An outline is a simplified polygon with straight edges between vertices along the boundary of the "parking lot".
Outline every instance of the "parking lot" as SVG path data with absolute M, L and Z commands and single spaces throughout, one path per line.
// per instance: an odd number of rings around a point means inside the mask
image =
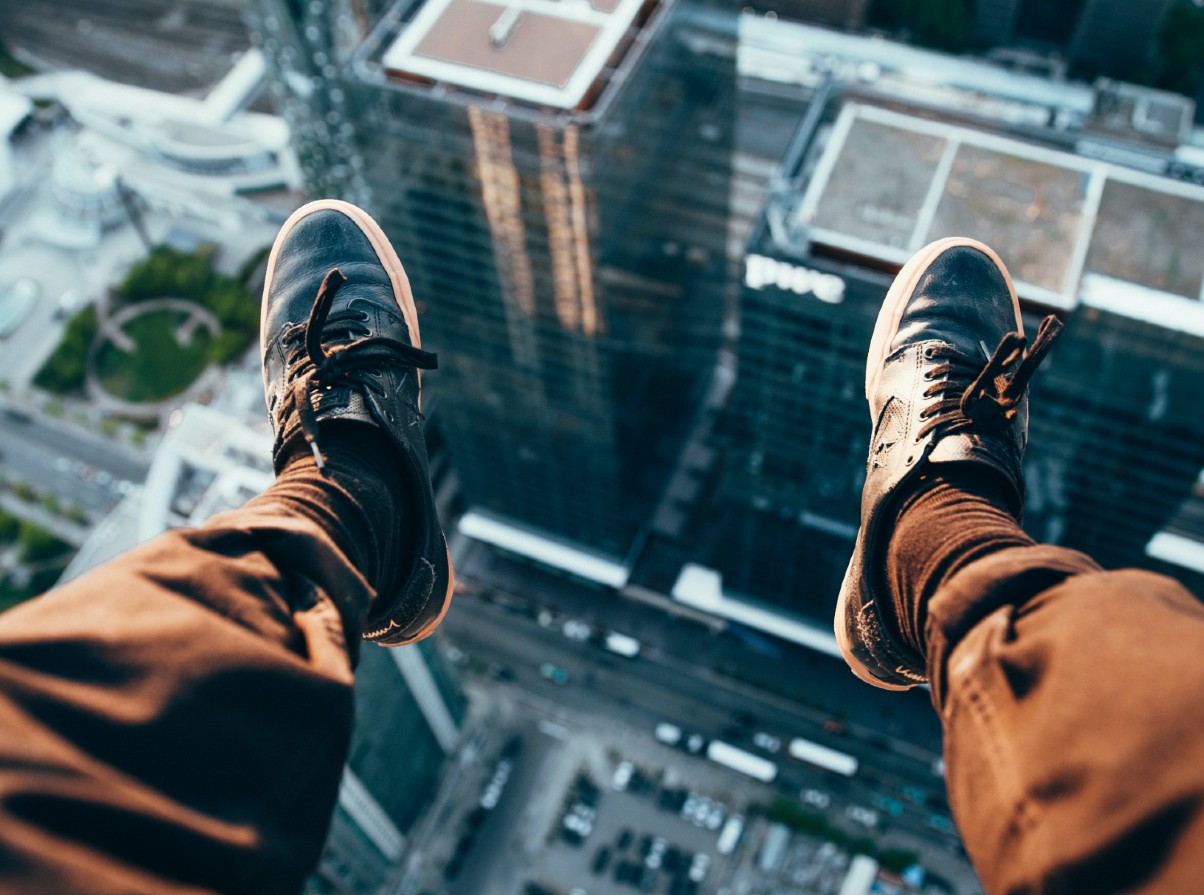
M 690 895 L 716 891 L 719 881 L 731 874 L 733 856 L 718 853 L 719 839 L 730 822 L 732 829 L 743 826 L 742 813 L 748 806 L 727 788 L 699 788 L 692 772 L 688 788 L 673 763 L 700 759 L 680 757 L 664 747 L 664 762 L 650 762 L 611 753 L 608 779 L 593 781 L 583 771 L 570 785 L 557 826 L 550 833 L 537 884 L 552 892 L 571 892 L 578 888 L 590 895 L 628 895 L 636 891 L 653 895 Z

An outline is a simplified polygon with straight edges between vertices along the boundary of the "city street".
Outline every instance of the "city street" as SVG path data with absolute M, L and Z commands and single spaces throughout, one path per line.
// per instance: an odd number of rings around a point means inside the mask
M 954 841 L 930 822 L 944 804 L 943 781 L 933 773 L 934 753 L 868 732 L 827 733 L 824 717 L 809 709 L 748 688 L 714 674 L 704 663 L 646 648 L 635 660 L 613 655 L 594 644 L 577 642 L 565 636 L 557 623 L 546 627 L 522 613 L 467 596 L 444 622 L 448 638 L 472 659 L 486 663 L 517 686 L 571 706 L 576 711 L 619 718 L 624 724 L 651 732 L 656 724 L 664 720 L 709 738 L 720 738 L 753 752 L 752 734 L 763 731 L 781 739 L 781 753 L 770 757 L 779 765 L 778 789 L 795 797 L 803 788 L 818 788 L 849 804 L 873 805 L 875 797 L 889 793 L 899 804 L 896 823 L 945 847 Z M 863 767 L 852 781 L 786 758 L 785 745 L 791 737 L 802 737 L 856 757 Z M 538 667 L 549 662 L 568 672 L 568 683 L 561 687 L 542 678 Z M 712 636 L 701 628 L 695 633 L 704 639 Z
M 529 882 L 560 893 L 578 886 L 593 895 L 634 891 L 613 878 L 621 862 L 643 866 L 639 840 L 661 836 L 685 855 L 705 851 L 715 861 L 702 892 L 735 891 L 745 885 L 769 825 L 762 817 L 776 798 L 786 796 L 854 838 L 868 836 L 881 846 L 914 850 L 925 867 L 961 894 L 980 891 L 943 806 L 943 786 L 931 769 L 932 754 L 902 742 L 889 742 L 857 729 L 831 734 L 815 712 L 714 675 L 695 654 L 673 655 L 647 646 L 632 660 L 564 634 L 566 616 L 530 610 L 512 600 L 496 601 L 462 593 L 441 629 L 444 648 L 463 669 L 478 713 L 489 714 L 472 738 L 485 744 L 471 765 L 450 776 L 440 824 L 430 830 L 432 853 L 423 852 L 429 890 L 437 882 L 450 895 L 486 895 L 522 892 Z M 780 770 L 770 787 L 653 738 L 655 725 L 667 721 L 707 739 L 720 738 L 772 760 Z M 696 828 L 659 803 L 661 791 L 703 792 L 725 811 L 749 818 L 744 843 L 729 860 L 716 852 L 716 832 Z M 862 768 L 851 781 L 786 757 L 787 741 L 800 735 L 861 758 Z M 580 845 L 564 839 L 561 816 L 577 799 L 575 782 L 583 772 L 601 789 L 594 828 Z M 507 782 L 493 810 L 477 811 L 477 801 L 503 760 L 509 765 Z M 641 780 L 624 793 L 615 792 L 610 781 L 620 759 L 631 760 Z M 753 743 L 753 733 L 767 733 L 780 739 L 779 751 L 771 755 Z M 874 830 L 848 816 L 849 807 L 878 814 Z M 700 648 L 715 635 L 701 625 L 692 632 Z M 548 679 L 547 663 L 565 672 L 562 684 Z
M 139 453 L 99 434 L 41 415 L 32 415 L 0 398 L 0 423 L 4 430 L 3 446 L 0 450 L 0 467 L 9 479 L 26 483 L 41 494 L 52 494 L 65 506 L 77 506 L 96 521 L 128 491 L 129 487 L 144 482 L 150 461 Z

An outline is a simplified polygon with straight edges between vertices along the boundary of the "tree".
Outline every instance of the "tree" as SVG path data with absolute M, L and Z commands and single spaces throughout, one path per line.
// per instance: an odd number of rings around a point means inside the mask
M 62 555 L 71 549 L 70 545 L 60 540 L 51 533 L 30 522 L 21 522 L 19 532 L 19 539 L 21 546 L 20 560 L 28 564 L 40 563 Z
M 19 533 L 20 523 L 18 518 L 0 509 L 0 544 L 7 544 L 11 543 L 17 539 Z
M 1204 77 L 1204 8 L 1189 2 L 1179 2 L 1170 8 L 1160 31 L 1155 65 L 1157 72 L 1155 82 L 1161 88 L 1175 91 L 1191 96 L 1196 96 Z
M 967 0 L 873 0 L 868 17 L 870 24 L 891 32 L 902 32 L 903 36 L 921 45 L 950 52 L 957 52 L 964 49 L 968 40 L 971 22 L 971 11 Z
M 32 380 L 36 386 L 57 394 L 63 394 L 82 391 L 85 383 L 87 357 L 99 327 L 96 309 L 90 305 L 80 311 L 67 322 L 61 342 Z

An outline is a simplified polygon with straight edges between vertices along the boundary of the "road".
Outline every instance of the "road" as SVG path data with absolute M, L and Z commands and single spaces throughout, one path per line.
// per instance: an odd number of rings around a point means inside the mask
M 16 409 L 6 401 L 0 399 L 0 430 L 4 431 L 0 449 L 0 469 L 8 480 L 26 482 L 40 493 L 54 494 L 63 506 L 78 506 L 96 521 L 113 506 L 129 486 L 122 483 L 140 484 L 145 480 L 150 463 L 145 457 L 102 436 L 59 421 Z
M 449 613 L 444 625 L 449 640 L 474 659 L 508 670 L 516 687 L 571 706 L 573 710 L 602 717 L 614 716 L 631 726 L 651 731 L 657 722 L 668 721 L 711 738 L 722 738 L 752 752 L 751 734 L 759 729 L 782 739 L 782 752 L 767 756 L 779 766 L 778 788 L 796 799 L 801 789 L 819 789 L 831 797 L 834 817 L 839 818 L 847 804 L 876 808 L 885 818 L 887 804 L 900 813 L 891 822 L 944 847 L 954 847 L 954 838 L 931 827 L 930 818 L 945 802 L 943 782 L 932 773 L 933 753 L 865 730 L 852 729 L 840 736 L 824 731 L 822 714 L 722 678 L 691 658 L 646 648 L 634 661 L 616 656 L 591 643 L 580 643 L 565 637 L 558 623 L 545 628 L 525 612 L 474 597 L 462 597 L 457 612 Z M 785 743 L 797 735 L 858 757 L 863 767 L 852 781 L 786 758 Z M 537 667 L 548 661 L 568 671 L 569 683 L 561 687 L 542 679 Z M 733 719 L 742 713 L 753 717 L 755 726 L 735 724 Z
M 60 69 L 81 68 L 113 80 L 175 93 L 202 92 L 226 74 L 234 59 L 250 46 L 250 38 L 242 18 L 242 0 L 66 0 L 57 3 L 46 0 L 0 0 L 0 15 L 6 43 L 45 64 Z

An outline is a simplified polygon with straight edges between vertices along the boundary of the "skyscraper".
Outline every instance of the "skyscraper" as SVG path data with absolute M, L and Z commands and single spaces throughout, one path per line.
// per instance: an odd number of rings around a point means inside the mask
M 984 44 L 1028 43 L 1063 50 L 1069 60 L 1118 77 L 1140 73 L 1148 64 L 1165 15 L 1173 0 L 974 0 L 974 38 Z
M 720 0 L 586 0 L 557 3 L 438 0 L 395 4 L 360 33 L 356 16 L 319 1 L 302 4 L 255 0 L 251 19 L 283 94 L 312 190 L 342 194 L 369 207 L 397 246 L 422 309 L 423 340 L 441 355 L 441 371 L 430 379 L 465 500 L 477 516 L 567 540 L 622 561 L 663 488 L 718 347 L 729 277 L 726 247 L 735 82 L 735 9 Z M 354 33 L 363 38 L 340 56 L 339 37 Z
M 385 649 L 365 643 L 356 675 L 356 717 L 350 751 L 330 831 L 319 864 L 306 887 L 313 895 L 360 895 L 380 891 L 384 882 L 395 880 L 412 831 L 437 790 L 447 756 L 458 746 L 465 699 L 429 640 L 409 648 Z
M 1068 326 L 1033 384 L 1026 526 L 1035 537 L 1088 551 L 1106 565 L 1155 565 L 1174 527 L 1173 553 L 1185 570 L 1204 557 L 1183 508 L 1204 466 L 1204 397 L 1197 386 L 1204 372 L 1204 261 L 1193 245 L 1204 224 L 1204 189 L 983 131 L 837 98 L 806 121 L 783 183 L 792 184 L 774 196 L 752 238 L 745 262 L 738 357 L 739 375 L 719 444 L 726 454 L 716 541 L 702 552 L 704 565 L 720 573 L 724 592 L 779 606 L 794 614 L 829 621 L 857 524 L 869 425 L 862 390 L 865 354 L 877 311 L 895 271 L 922 244 L 952 234 L 972 234 L 998 249 L 1016 281 L 1031 335 L 1041 314 L 1055 309 Z

